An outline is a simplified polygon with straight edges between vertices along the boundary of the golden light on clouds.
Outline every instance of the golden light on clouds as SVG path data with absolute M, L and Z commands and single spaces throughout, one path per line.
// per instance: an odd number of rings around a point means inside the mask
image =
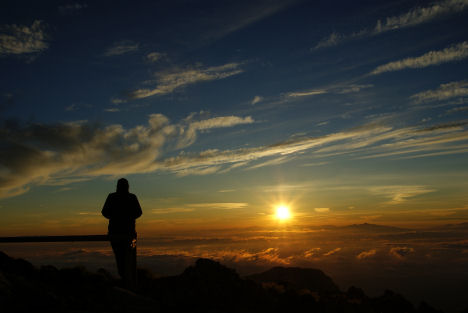
M 315 212 L 320 213 L 326 213 L 330 211 L 330 209 L 328 208 L 315 208 L 315 210 L 314 208 Z

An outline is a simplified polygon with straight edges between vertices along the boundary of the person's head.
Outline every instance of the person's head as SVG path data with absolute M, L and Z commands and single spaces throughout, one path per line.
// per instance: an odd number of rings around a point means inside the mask
M 128 180 L 124 178 L 120 178 L 117 183 L 117 186 L 116 191 L 119 193 L 125 193 L 129 192 L 129 185 Z

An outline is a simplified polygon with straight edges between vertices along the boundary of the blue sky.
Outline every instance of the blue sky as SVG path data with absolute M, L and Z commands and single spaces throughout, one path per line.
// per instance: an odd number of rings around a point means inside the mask
M 220 225 L 228 216 L 240 224 L 265 224 L 275 202 L 289 202 L 301 223 L 357 221 L 378 221 L 386 223 L 463 221 L 467 219 L 466 177 L 468 145 L 468 75 L 468 0 L 436 1 L 324 1 L 131 1 L 67 2 L 6 1 L 0 13 L 0 128 L 0 202 L 6 234 L 28 229 L 29 214 L 38 214 L 44 222 L 57 215 L 56 225 L 96 225 L 93 231 L 106 221 L 80 219 L 98 209 L 118 177 L 127 176 L 148 213 L 144 216 L 149 230 L 154 225 Z

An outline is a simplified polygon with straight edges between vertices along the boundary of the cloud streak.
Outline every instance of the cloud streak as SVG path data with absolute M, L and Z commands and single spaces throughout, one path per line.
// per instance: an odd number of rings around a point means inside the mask
M 281 157 L 269 160 L 259 163 L 249 167 L 248 169 L 257 169 L 263 167 L 277 165 L 290 161 L 290 158 L 284 157 Z
M 200 203 L 188 204 L 187 206 L 194 208 L 213 209 L 220 209 L 227 210 L 244 208 L 248 206 L 248 203 L 240 202 L 221 202 L 217 203 Z
M 447 0 L 445 1 L 438 1 L 429 6 L 415 8 L 403 14 L 397 16 L 387 17 L 385 21 L 378 21 L 372 32 L 376 34 L 380 33 L 402 28 L 413 26 L 431 21 L 442 16 L 462 11 L 468 7 L 468 1 L 464 0 Z
M 378 20 L 373 28 L 369 29 L 367 28 L 347 35 L 334 32 L 327 37 L 318 42 L 314 49 L 324 48 L 334 46 L 344 41 L 359 38 L 378 35 L 386 32 L 405 28 L 423 24 L 448 15 L 465 10 L 468 6 L 468 0 L 446 0 L 444 1 L 434 2 L 433 4 L 423 7 L 417 7 L 397 16 L 388 17 L 384 20 Z
M 429 188 L 425 186 L 413 186 L 404 185 L 400 186 L 383 186 L 371 188 L 371 192 L 372 192 L 378 195 L 381 195 L 387 198 L 390 198 L 390 201 L 386 202 L 388 204 L 399 204 L 406 201 L 410 198 L 418 196 L 424 194 L 436 191 L 436 190 Z
M 220 66 L 206 67 L 191 67 L 183 69 L 174 69 L 169 71 L 159 72 L 155 74 L 157 84 L 155 88 L 149 89 L 139 89 L 132 91 L 129 95 L 130 98 L 135 99 L 140 99 L 158 95 L 162 95 L 171 93 L 175 90 L 186 86 L 208 81 L 224 79 L 231 76 L 238 75 L 244 71 L 240 68 L 241 63 L 229 63 Z
M 166 56 L 164 53 L 156 52 L 150 52 L 152 53 L 148 53 L 145 57 L 146 60 L 151 63 L 154 63 L 159 61 Z
M 134 173 L 145 173 L 154 171 L 164 167 L 164 162 L 158 161 L 166 144 L 176 146 L 179 141 L 195 140 L 198 131 L 206 131 L 213 128 L 230 127 L 240 124 L 253 122 L 251 117 L 240 118 L 232 116 L 201 119 L 196 121 L 192 118 L 176 124 L 171 124 L 166 116 L 160 114 L 151 114 L 148 119 L 148 124 L 126 129 L 117 124 L 106 126 L 85 122 L 64 123 L 48 125 L 40 124 L 30 124 L 23 126 L 17 122 L 11 121 L 4 122 L 0 127 L 0 144 L 2 148 L 0 152 L 0 197 L 8 197 L 18 195 L 28 191 L 31 185 L 64 185 L 77 180 L 83 180 L 102 175 L 118 175 Z M 206 172 L 213 171 L 209 167 Z
M 45 25 L 41 20 L 35 20 L 30 26 L 13 24 L 0 27 L 0 56 L 28 54 L 41 52 L 49 48 L 48 44 L 46 40 Z
M 139 45 L 140 44 L 129 41 L 122 41 L 115 43 L 112 47 L 108 48 L 104 54 L 106 56 L 118 56 L 137 51 L 139 49 Z
M 199 117 L 196 113 L 192 113 L 184 120 L 182 125 L 180 129 L 180 138 L 176 147 L 181 148 L 186 147 L 194 143 L 197 137 L 197 133 L 201 132 L 205 132 L 215 128 L 221 128 L 232 127 L 238 125 L 255 123 L 251 116 L 244 117 L 232 116 L 227 116 L 211 118 L 207 119 L 197 120 Z
M 284 94 L 288 98 L 296 98 L 313 96 L 325 94 L 343 94 L 356 93 L 361 91 L 361 90 L 373 87 L 373 84 L 358 85 L 360 84 L 351 84 L 349 85 L 340 85 L 330 86 L 325 88 L 315 89 L 300 91 L 291 92 Z
M 174 208 L 165 208 L 153 209 L 152 212 L 154 214 L 162 214 L 160 215 L 166 214 L 183 213 L 192 212 L 196 210 L 192 208 L 180 208 L 176 207 Z
M 183 170 L 205 169 L 215 167 L 231 166 L 242 162 L 242 166 L 256 160 L 276 156 L 277 158 L 288 157 L 307 152 L 313 156 L 319 158 L 356 153 L 361 154 L 360 158 L 375 158 L 399 155 L 425 153 L 429 151 L 444 151 L 448 153 L 457 153 L 460 148 L 456 143 L 462 143 L 468 141 L 468 131 L 465 123 L 454 125 L 437 125 L 430 129 L 422 129 L 415 127 L 397 129 L 384 125 L 372 123 L 349 130 L 330 134 L 319 137 L 296 138 L 270 145 L 250 148 L 243 148 L 232 150 L 222 150 L 212 149 L 196 154 L 185 154 L 165 159 L 165 167 L 177 172 Z
M 379 66 L 369 73 L 372 75 L 377 75 L 382 73 L 396 71 L 405 69 L 410 68 L 422 68 L 434 65 L 461 60 L 468 57 L 468 42 L 464 41 L 464 42 L 446 48 L 442 50 L 436 51 L 431 51 L 424 54 L 418 57 L 411 58 L 407 58 L 402 60 L 392 62 Z
M 455 81 L 457 82 L 452 82 L 440 85 L 437 89 L 424 91 L 413 95 L 410 97 L 415 103 L 419 103 L 435 101 L 441 101 L 456 97 L 463 97 L 468 96 L 468 81 Z
M 256 96 L 252 99 L 250 103 L 253 105 L 258 103 L 264 100 L 265 99 L 261 96 L 257 96 L 259 95 Z
M 21 125 L 12 121 L 0 124 L 0 174 L 0 196 L 5 197 L 17 195 L 25 192 L 33 185 L 55 184 L 64 185 L 70 182 L 106 175 L 112 176 L 160 171 L 168 171 L 180 176 L 189 175 L 204 175 L 227 172 L 236 169 L 255 170 L 259 167 L 287 162 L 307 153 L 309 157 L 320 159 L 348 155 L 354 158 L 374 158 L 402 156 L 421 157 L 433 153 L 460 153 L 468 149 L 468 121 L 462 121 L 423 128 L 419 127 L 394 128 L 379 122 L 374 122 L 350 129 L 315 137 L 296 137 L 272 144 L 246 148 L 220 150 L 215 148 L 199 152 L 177 151 L 193 144 L 201 134 L 215 129 L 237 127 L 254 123 L 254 119 L 249 116 L 243 117 L 233 116 L 208 117 L 201 113 L 191 115 L 177 123 L 172 123 L 163 114 L 150 114 L 147 125 L 140 125 L 127 129 L 117 124 L 106 126 L 83 122 L 48 125 L 38 124 Z M 389 186 L 372 191 L 389 199 L 389 203 L 396 204 L 415 196 L 433 191 L 425 186 Z

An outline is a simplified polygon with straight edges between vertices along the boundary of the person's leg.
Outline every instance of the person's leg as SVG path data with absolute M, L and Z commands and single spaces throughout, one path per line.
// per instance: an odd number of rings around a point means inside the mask
M 129 286 L 133 289 L 136 289 L 137 283 L 137 266 L 136 262 L 137 254 L 137 244 L 136 246 L 137 241 L 135 237 L 131 242 L 130 249 L 130 256 L 129 260 L 130 262 L 129 266 L 130 270 L 130 281 L 131 285 Z
M 125 280 L 124 278 L 125 276 L 125 269 L 126 249 L 127 251 L 125 241 L 119 240 L 112 240 L 111 243 L 112 248 L 115 256 L 118 272 L 121 278 Z
M 129 238 L 129 241 L 126 242 L 125 247 L 124 276 L 123 276 L 126 287 L 132 290 L 136 290 L 136 239 Z

